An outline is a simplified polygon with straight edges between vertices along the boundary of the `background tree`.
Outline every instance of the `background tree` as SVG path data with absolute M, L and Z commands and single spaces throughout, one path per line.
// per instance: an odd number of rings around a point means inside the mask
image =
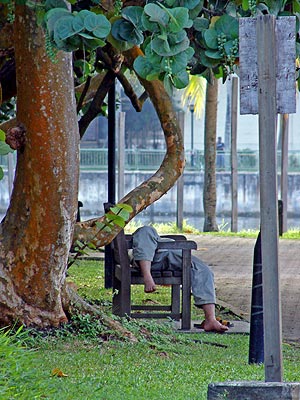
M 217 80 L 213 77 L 212 83 L 207 84 L 206 98 L 205 115 L 204 142 L 205 152 L 204 151 L 205 161 L 203 194 L 204 218 L 204 225 L 203 230 L 204 232 L 213 231 L 218 231 L 218 227 L 216 221 L 216 203 L 217 199 L 216 192 L 216 139 L 217 117 L 218 84 Z

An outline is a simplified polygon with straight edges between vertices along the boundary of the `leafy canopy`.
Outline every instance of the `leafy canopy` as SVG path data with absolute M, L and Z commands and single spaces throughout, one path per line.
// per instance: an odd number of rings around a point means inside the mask
M 161 79 L 170 92 L 173 88 L 185 88 L 188 84 L 188 73 L 204 76 L 208 80 L 213 74 L 226 80 L 229 74 L 237 71 L 238 59 L 238 18 L 243 17 L 252 17 L 260 14 L 295 15 L 297 19 L 297 29 L 299 28 L 300 0 L 267 0 L 263 1 L 249 0 L 176 0 L 148 1 L 144 7 L 131 5 L 123 8 L 122 3 L 118 0 L 110 6 L 107 0 L 68 0 L 45 0 L 38 10 L 39 18 L 46 32 L 49 45 L 59 50 L 74 51 L 79 49 L 90 52 L 109 43 L 119 52 L 127 50 L 134 46 L 140 46 L 144 55 L 137 58 L 134 63 L 135 72 L 146 80 Z M 297 58 L 300 50 L 299 34 L 297 35 Z M 36 2 L 26 1 L 31 4 Z

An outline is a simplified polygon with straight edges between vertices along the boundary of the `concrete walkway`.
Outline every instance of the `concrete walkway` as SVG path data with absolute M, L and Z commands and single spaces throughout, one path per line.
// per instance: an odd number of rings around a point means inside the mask
M 195 254 L 209 265 L 215 274 L 216 289 L 218 301 L 227 303 L 234 312 L 241 313 L 245 319 L 250 319 L 253 258 L 254 247 L 256 239 L 230 237 L 220 237 L 203 235 L 188 235 L 188 238 L 197 242 L 198 248 Z M 281 290 L 283 338 L 286 340 L 300 340 L 300 241 L 293 240 L 279 239 L 279 259 Z

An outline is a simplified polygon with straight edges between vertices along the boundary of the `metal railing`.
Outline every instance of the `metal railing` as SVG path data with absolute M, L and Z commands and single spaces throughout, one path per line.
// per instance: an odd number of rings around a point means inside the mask
M 165 150 L 149 150 L 141 149 L 127 150 L 127 148 L 124 153 L 125 155 L 124 169 L 131 171 L 156 170 L 160 165 L 165 155 Z M 107 170 L 107 149 L 81 149 L 80 154 L 80 165 L 81 169 Z M 238 152 L 238 169 L 241 171 L 258 171 L 258 152 L 252 152 Z M 200 171 L 204 170 L 204 152 L 199 150 L 192 151 L 188 150 L 186 152 L 186 169 L 191 170 Z M 216 165 L 216 169 L 220 171 L 230 171 L 230 152 L 225 152 L 221 154 L 217 154 Z M 300 152 L 299 154 L 299 161 L 300 159 Z
M 124 167 L 126 171 L 155 171 L 160 165 L 165 155 L 165 150 L 153 150 L 137 149 L 131 150 L 125 149 L 125 163 Z M 80 166 L 81 170 L 107 170 L 107 149 L 103 148 L 99 149 L 80 149 Z M 259 168 L 259 160 L 258 151 L 238 151 L 238 172 L 258 172 Z M 195 171 L 204 171 L 204 152 L 199 150 L 192 151 L 186 149 L 186 170 Z M 216 170 L 230 172 L 230 152 L 217 153 L 216 162 Z M 288 160 L 288 172 L 300 172 L 300 151 L 289 151 Z M 0 166 L 7 170 L 8 156 L 0 156 Z M 281 157 L 281 152 L 278 152 L 278 170 L 280 169 Z

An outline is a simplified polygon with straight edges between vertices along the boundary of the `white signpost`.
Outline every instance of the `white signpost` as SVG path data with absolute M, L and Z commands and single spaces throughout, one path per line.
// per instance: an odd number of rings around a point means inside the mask
M 280 278 L 278 260 L 278 203 L 277 180 L 276 143 L 276 123 L 277 113 L 287 114 L 296 112 L 296 97 L 295 70 L 296 48 L 296 24 L 295 17 L 282 17 L 276 18 L 271 15 L 265 15 L 255 18 L 241 18 L 239 25 L 240 47 L 239 51 L 240 63 L 240 114 L 259 114 L 259 146 L 260 168 L 260 198 L 263 292 L 264 328 L 264 348 L 265 382 L 282 382 L 282 340 L 280 286 Z

